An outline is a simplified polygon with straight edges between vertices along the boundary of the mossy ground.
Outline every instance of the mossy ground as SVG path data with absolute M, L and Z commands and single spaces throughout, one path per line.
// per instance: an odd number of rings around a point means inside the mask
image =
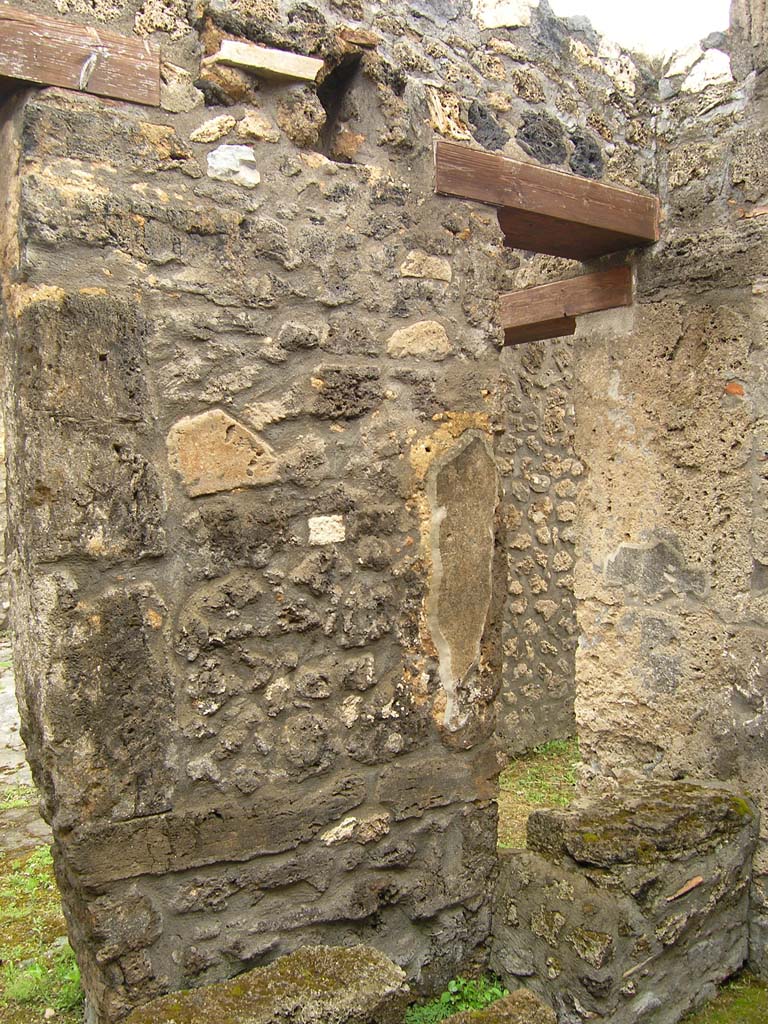
M 747 974 L 743 974 L 724 986 L 716 999 L 697 1012 L 685 1018 L 682 1024 L 765 1024 L 768 1019 L 768 985 Z
M 54 1024 L 81 1024 L 83 1013 L 79 975 L 73 954 L 66 940 L 66 929 L 57 888 L 54 880 L 50 851 L 46 846 L 14 856 L 0 856 L 0 1021 L 4 1024 L 33 1024 L 44 1019 L 46 1009 L 55 1009 Z
M 551 741 L 512 761 L 500 776 L 498 843 L 501 848 L 521 848 L 526 846 L 526 821 L 534 809 L 546 807 L 564 807 L 573 799 L 576 783 L 576 769 L 579 759 L 578 741 L 573 739 Z

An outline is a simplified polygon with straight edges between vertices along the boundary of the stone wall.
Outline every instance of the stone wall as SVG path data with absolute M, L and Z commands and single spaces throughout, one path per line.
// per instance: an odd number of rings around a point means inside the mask
M 756 814 L 748 801 L 722 789 L 681 782 L 645 783 L 611 797 L 579 802 L 564 811 L 536 810 L 528 821 L 528 850 L 502 851 L 494 912 L 492 965 L 510 988 L 523 984 L 543 996 L 556 1008 L 560 1024 L 594 1021 L 615 1024 L 675 1024 L 690 1011 L 715 996 L 719 983 L 741 968 L 748 954 L 751 859 L 756 839 Z
M 5 534 L 7 520 L 6 501 L 5 441 L 4 423 L 0 416 L 0 633 L 6 629 L 9 606 L 8 593 L 8 582 L 6 565 Z
M 639 260 L 637 305 L 621 315 L 607 315 L 577 341 L 577 449 L 588 470 L 579 505 L 581 557 L 576 571 L 580 638 L 577 660 L 577 710 L 583 755 L 596 786 L 633 777 L 718 779 L 735 783 L 755 796 L 763 813 L 753 895 L 753 963 L 765 971 L 768 776 L 766 769 L 768 726 L 765 649 L 768 625 L 766 598 L 766 417 L 768 409 L 766 346 L 768 251 L 765 102 L 763 81 L 753 74 L 738 83 L 719 81 L 692 92 L 680 88 L 696 71 L 684 68 L 661 84 L 669 97 L 660 119 L 660 158 L 665 215 L 661 243 Z
M 164 109 L 150 110 L 54 90 L 35 91 L 6 125 L 5 153 L 20 149 L 19 176 L 7 184 L 4 332 L 16 657 L 25 743 L 56 841 L 55 863 L 94 1021 L 114 1021 L 161 991 L 224 978 L 308 942 L 369 942 L 391 955 L 421 988 L 433 987 L 485 954 L 496 853 L 494 787 L 499 765 L 495 710 L 503 676 L 502 730 L 515 750 L 570 728 L 573 644 L 574 495 L 583 467 L 572 451 L 571 346 L 559 342 L 498 353 L 497 293 L 573 270 L 565 262 L 504 253 L 493 211 L 432 194 L 434 133 L 632 185 L 655 186 L 646 72 L 583 28 L 574 35 L 543 6 L 518 26 L 481 31 L 460 4 L 298 4 L 287 10 L 268 3 L 197 5 L 191 24 L 182 4 L 56 6 L 162 39 Z M 217 48 L 223 32 L 325 59 L 321 88 L 263 83 L 231 69 L 200 69 L 200 56 Z

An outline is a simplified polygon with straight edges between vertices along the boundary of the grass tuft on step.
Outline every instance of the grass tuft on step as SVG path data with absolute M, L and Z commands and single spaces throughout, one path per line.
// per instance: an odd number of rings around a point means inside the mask
M 502 848 L 524 848 L 526 844 L 526 822 L 532 811 L 539 808 L 564 807 L 572 801 L 575 792 L 579 759 L 578 739 L 553 740 L 512 761 L 500 776 L 498 845 Z

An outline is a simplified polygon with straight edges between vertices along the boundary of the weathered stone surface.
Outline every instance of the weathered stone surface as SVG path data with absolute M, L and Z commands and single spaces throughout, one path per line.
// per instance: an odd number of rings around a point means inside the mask
M 173 1024 L 183 1018 L 191 1020 L 215 1019 L 223 1024 L 276 1024 L 281 1021 L 303 1024 L 400 1024 L 409 996 L 404 972 L 379 951 L 367 946 L 339 947 L 307 946 L 265 967 L 261 967 L 221 984 L 161 998 L 129 1014 L 126 1024 Z
M 420 358 L 441 361 L 453 352 L 453 346 L 443 325 L 436 321 L 427 320 L 415 323 L 400 329 L 391 336 L 387 345 L 387 353 L 394 358 Z M 428 276 L 426 275 L 411 275 L 415 276 Z
M 55 575 L 40 578 L 30 589 L 18 593 L 16 615 L 33 617 L 38 626 L 33 640 L 17 649 L 16 668 L 22 715 L 22 732 L 39 777 L 50 781 L 56 800 L 48 789 L 44 812 L 57 830 L 69 831 L 78 822 L 82 827 L 155 815 L 170 808 L 176 777 L 176 725 L 163 634 L 166 609 L 150 585 L 110 588 L 92 598 L 79 593 L 71 579 Z M 43 659 L 56 666 L 55 677 L 44 688 L 35 666 Z
M 90 886 L 103 886 L 109 882 L 182 870 L 225 861 L 235 861 L 289 851 L 310 840 L 333 821 L 361 804 L 365 798 L 364 779 L 358 775 L 345 775 L 330 784 L 318 785 L 299 796 L 294 788 L 272 786 L 268 796 L 246 805 L 172 812 L 116 823 L 76 828 L 64 851 L 68 867 Z
M 279 126 L 296 145 L 303 148 L 310 148 L 316 145 L 326 122 L 326 113 L 315 92 L 311 88 L 300 87 L 292 89 L 280 103 L 276 113 L 276 119 Z
M 733 44 L 733 56 L 734 70 L 740 78 L 744 78 L 753 70 L 763 70 L 768 62 L 768 21 L 764 3 L 760 0 L 731 0 L 730 9 L 730 19 Z
M 275 143 L 280 140 L 280 132 L 267 116 L 259 111 L 249 111 L 237 124 L 236 130 L 238 135 L 244 138 L 250 138 Z
M 627 1024 L 648 1018 L 663 1024 L 674 1024 L 690 1009 L 711 996 L 719 982 L 736 970 L 746 956 L 749 938 L 748 911 L 752 853 L 757 835 L 755 809 L 748 801 L 723 790 L 672 782 L 625 789 L 612 797 L 559 812 L 537 811 L 529 822 L 529 850 L 502 854 L 495 906 L 492 964 L 510 986 L 522 983 L 547 999 L 564 1019 L 585 1019 L 585 1015 Z
M 544 164 L 564 164 L 567 154 L 564 138 L 564 131 L 559 122 L 547 114 L 539 113 L 532 113 L 524 116 L 523 124 L 516 134 L 517 141 L 525 151 Z
M 228 115 L 221 115 L 203 123 L 190 134 L 190 140 L 199 143 L 211 143 L 216 141 L 230 133 L 237 123 L 236 119 Z M 217 164 L 221 164 L 221 160 L 217 158 Z M 209 171 L 211 166 L 209 161 Z
M 5 435 L 4 422 L 0 411 L 0 633 L 6 629 L 8 611 L 10 606 L 9 601 L 8 578 L 6 566 L 5 533 L 7 522 L 6 488 L 5 451 Z
M 602 177 L 604 166 L 602 153 L 598 142 L 591 134 L 584 132 L 579 132 L 571 137 L 574 147 L 574 151 L 569 162 L 570 167 L 575 173 L 589 178 L 598 179 Z
M 525 989 L 519 989 L 482 1010 L 462 1012 L 446 1018 L 446 1024 L 558 1024 L 555 1012 L 531 992 Z
M 404 277 L 411 277 L 445 281 L 449 283 L 452 279 L 452 269 L 449 261 L 443 258 L 431 255 L 419 250 L 415 250 L 409 253 L 400 267 L 400 274 Z
M 589 780 L 632 777 L 717 779 L 749 791 L 763 808 L 768 794 L 768 775 L 764 770 L 766 712 L 759 651 L 768 625 L 761 568 L 765 558 L 763 473 L 752 474 L 752 458 L 764 448 L 761 423 L 766 399 L 762 291 L 766 239 L 761 216 L 749 216 L 764 201 L 763 99 L 742 105 L 737 123 L 725 111 L 739 91 L 726 83 L 708 86 L 699 98 L 680 93 L 665 108 L 674 114 L 665 136 L 671 159 L 663 169 L 671 185 L 662 244 L 639 259 L 639 304 L 623 324 L 616 317 L 589 332 L 589 354 L 577 374 L 577 449 L 589 463 L 588 477 L 578 500 L 577 526 L 583 558 L 576 563 L 575 581 L 582 638 L 577 655 L 577 714 Z M 751 955 L 755 964 L 765 964 L 763 922 L 765 857 L 762 842 L 756 858 Z M 717 128 L 703 136 L 697 111 L 710 102 Z M 680 75 L 690 72 L 690 58 L 680 63 Z
M 220 410 L 212 410 L 193 417 L 186 417 L 174 424 L 167 437 L 168 458 L 171 466 L 179 473 L 188 495 L 195 496 L 272 483 L 279 478 L 278 462 L 270 447 L 244 426 Z

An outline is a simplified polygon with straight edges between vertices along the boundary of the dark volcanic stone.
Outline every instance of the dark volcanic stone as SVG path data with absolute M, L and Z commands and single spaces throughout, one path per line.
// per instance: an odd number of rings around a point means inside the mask
M 517 140 L 523 149 L 542 163 L 549 164 L 564 164 L 567 154 L 563 129 L 559 122 L 546 114 L 538 113 L 524 115 L 524 123 L 517 133 Z
M 473 101 L 468 112 L 469 121 L 473 126 L 473 137 L 488 150 L 501 150 L 510 139 L 510 135 L 497 121 L 486 107 L 477 101 Z
M 593 136 L 585 132 L 578 132 L 570 136 L 576 148 L 570 159 L 570 167 L 575 173 L 589 178 L 598 179 L 602 176 L 604 167 L 602 153 L 598 143 Z

